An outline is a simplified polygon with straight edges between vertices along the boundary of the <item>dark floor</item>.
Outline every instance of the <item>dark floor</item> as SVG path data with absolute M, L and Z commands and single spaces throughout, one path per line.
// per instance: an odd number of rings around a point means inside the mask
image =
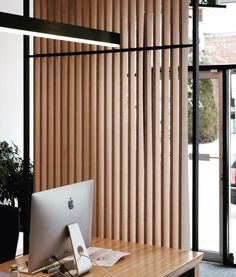
M 236 277 L 236 267 L 227 267 L 223 266 L 223 265 L 206 262 L 202 262 L 200 265 L 200 277 Z

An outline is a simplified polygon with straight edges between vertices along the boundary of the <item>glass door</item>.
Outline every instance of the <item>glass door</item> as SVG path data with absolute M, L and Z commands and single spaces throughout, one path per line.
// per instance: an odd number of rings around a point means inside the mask
M 199 250 L 205 252 L 204 258 L 213 261 L 223 261 L 222 230 L 222 166 L 222 75 L 220 72 L 202 71 L 200 75 L 199 124 Z M 190 86 L 188 110 L 189 120 L 189 132 L 188 136 L 189 142 L 189 183 L 191 189 L 192 181 L 192 161 L 191 120 L 192 122 L 191 111 L 192 100 L 191 93 L 191 81 L 189 81 Z

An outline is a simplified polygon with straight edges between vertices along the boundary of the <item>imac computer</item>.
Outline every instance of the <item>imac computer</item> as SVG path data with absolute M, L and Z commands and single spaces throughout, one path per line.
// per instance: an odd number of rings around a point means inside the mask
M 81 182 L 32 194 L 31 209 L 30 234 L 29 243 L 28 272 L 32 273 L 50 264 L 50 260 L 53 256 L 59 259 L 73 254 L 73 245 L 71 242 L 71 236 L 68 235 L 68 230 L 67 225 L 76 224 L 80 228 L 70 232 L 74 232 L 75 237 L 80 234 L 80 239 L 82 233 L 82 239 L 85 243 L 86 247 L 90 246 L 91 238 L 92 212 L 93 193 L 94 181 L 91 180 Z

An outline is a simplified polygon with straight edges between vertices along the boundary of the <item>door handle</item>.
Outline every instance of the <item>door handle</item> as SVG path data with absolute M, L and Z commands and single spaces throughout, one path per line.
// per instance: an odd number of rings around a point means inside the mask
M 204 161 L 210 161 L 210 159 L 222 159 L 222 157 L 212 156 L 210 156 L 210 154 L 203 153 L 199 153 L 199 160 Z M 193 154 L 191 153 L 189 153 L 189 160 L 192 160 L 193 158 Z

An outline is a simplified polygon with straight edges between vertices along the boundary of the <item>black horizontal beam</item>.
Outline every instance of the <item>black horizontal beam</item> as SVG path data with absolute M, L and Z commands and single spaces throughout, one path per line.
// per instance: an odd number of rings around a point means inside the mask
M 200 65 L 199 67 L 200 71 L 204 71 L 217 70 L 221 71 L 223 70 L 236 69 L 236 64 L 226 64 L 214 65 L 208 64 L 210 65 Z M 188 69 L 190 72 L 193 71 L 193 66 L 189 66 Z
M 212 4 L 199 4 L 199 7 L 210 8 L 225 8 L 228 6 L 224 5 Z M 191 6 L 193 6 L 192 2 L 190 5 Z
M 169 49 L 184 48 L 188 48 L 194 46 L 191 44 L 176 44 L 172 45 L 154 46 L 141 47 L 131 48 L 113 49 L 97 50 L 89 51 L 73 52 L 69 52 L 51 53 L 35 54 L 27 56 L 30 58 L 37 58 L 52 57 L 71 56 L 91 55 L 98 54 L 110 54 L 115 53 L 134 52 L 145 51 L 158 50 Z
M 120 42 L 120 34 L 91 28 L 87 28 L 69 24 L 60 23 L 52 21 L 45 20 L 23 16 L 0 12 L 0 31 L 6 29 L 5 30 L 10 32 L 21 33 L 25 35 L 30 35 L 34 36 L 45 37 L 63 40 L 67 41 L 71 41 L 83 43 L 100 45 L 109 46 L 119 46 Z

